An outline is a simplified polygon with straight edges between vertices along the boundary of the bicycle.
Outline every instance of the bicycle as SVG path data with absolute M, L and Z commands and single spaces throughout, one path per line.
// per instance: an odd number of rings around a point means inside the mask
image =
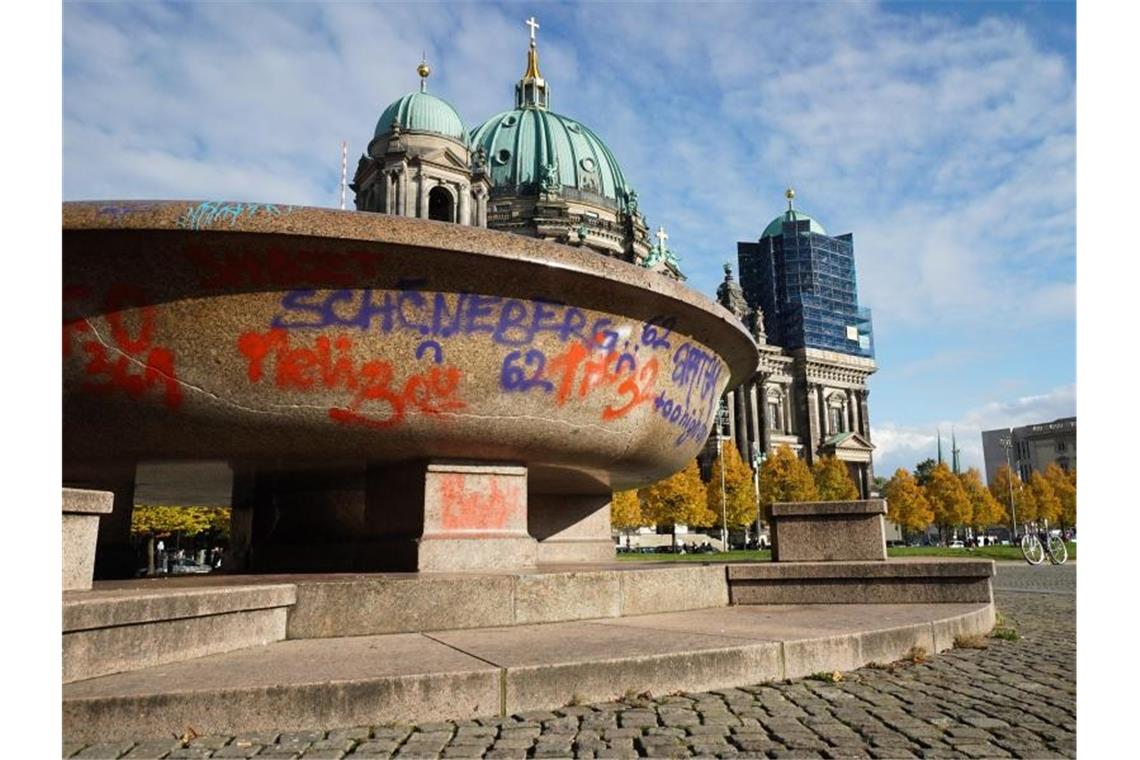
M 1038 529 L 1035 522 L 1026 526 L 1027 530 L 1020 540 L 1020 545 L 1023 556 L 1030 565 L 1039 565 L 1047 554 L 1052 564 L 1057 565 L 1064 564 L 1067 560 L 1067 548 L 1062 538 L 1049 532 L 1046 520 L 1043 529 Z

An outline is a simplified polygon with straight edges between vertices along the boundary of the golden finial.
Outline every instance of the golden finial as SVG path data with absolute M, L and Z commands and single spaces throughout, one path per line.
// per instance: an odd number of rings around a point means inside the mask
M 795 191 L 793 187 L 788 187 L 784 194 L 788 202 L 789 212 L 793 207 L 793 200 L 795 197 Z
M 426 60 L 426 50 L 421 57 L 421 61 L 417 68 L 417 72 L 421 78 L 421 92 L 426 92 L 426 80 L 430 75 L 431 69 Z

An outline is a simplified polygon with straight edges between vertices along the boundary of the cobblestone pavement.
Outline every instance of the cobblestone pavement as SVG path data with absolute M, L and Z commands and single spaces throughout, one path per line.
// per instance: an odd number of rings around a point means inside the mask
M 853 671 L 835 682 L 805 679 L 705 693 L 689 693 L 520 714 L 512 717 L 407 726 L 379 726 L 327 731 L 260 732 L 237 736 L 205 736 L 183 743 L 173 739 L 86 746 L 64 742 L 63 757 L 88 758 L 390 758 L 547 758 L 566 757 L 907 758 L 1076 757 L 1075 565 L 1034 567 L 1001 564 L 994 584 L 1000 625 L 1020 632 L 1020 640 L 984 639 L 985 649 L 957 648 L 919 663 L 908 662 Z

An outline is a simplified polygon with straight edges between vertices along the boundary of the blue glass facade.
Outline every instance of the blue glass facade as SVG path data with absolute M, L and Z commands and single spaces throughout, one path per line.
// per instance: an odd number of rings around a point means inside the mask
M 852 235 L 833 237 L 813 231 L 814 223 L 801 215 L 797 218 L 787 215 L 778 233 L 766 235 L 756 243 L 738 243 L 738 256 L 742 287 L 749 306 L 762 308 L 768 342 L 786 348 L 814 348 L 874 359 L 874 348 L 871 311 L 858 305 Z

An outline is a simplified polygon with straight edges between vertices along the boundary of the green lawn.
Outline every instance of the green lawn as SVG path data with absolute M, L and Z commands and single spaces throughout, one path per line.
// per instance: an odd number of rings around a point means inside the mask
M 980 547 L 972 550 L 943 547 L 896 547 L 888 548 L 888 557 L 922 557 L 922 556 L 1024 561 L 1019 548 L 1007 546 Z M 771 554 L 769 550 L 755 551 L 734 550 L 727 552 L 684 554 L 643 554 L 633 553 L 617 555 L 618 559 L 624 561 L 681 562 L 771 561 Z M 1067 545 L 1069 560 L 1076 560 L 1076 544 L 1071 542 Z

